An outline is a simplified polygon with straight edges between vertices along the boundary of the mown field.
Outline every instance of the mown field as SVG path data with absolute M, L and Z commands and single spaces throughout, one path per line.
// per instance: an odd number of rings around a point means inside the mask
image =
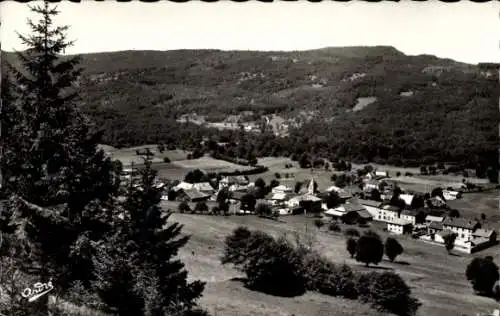
M 200 303 L 217 315 L 299 315 L 303 316 L 316 315 L 380 315 L 374 311 L 358 302 L 329 297 L 313 293 L 294 298 L 281 298 L 251 291 L 244 288 L 239 281 L 233 279 L 242 276 L 230 266 L 222 266 L 219 259 L 223 252 L 224 237 L 240 224 L 253 229 L 260 229 L 276 236 L 285 233 L 292 234 L 296 232 L 313 237 L 315 248 L 333 261 L 339 263 L 345 263 L 358 270 L 392 270 L 401 275 L 412 289 L 413 293 L 420 299 L 423 304 L 417 315 L 438 316 L 475 315 L 479 312 L 489 312 L 498 307 L 498 303 L 491 299 L 474 295 L 471 286 L 465 277 L 465 268 L 474 256 L 458 253 L 449 256 L 443 246 L 430 244 L 404 237 L 398 237 L 406 252 L 397 259 L 395 264 L 384 260 L 378 267 L 366 268 L 350 258 L 345 248 L 345 238 L 340 234 L 333 234 L 324 229 L 318 232 L 311 219 L 300 216 L 283 217 L 280 221 L 273 221 L 251 216 L 217 217 L 200 215 L 174 214 L 170 219 L 184 224 L 184 232 L 192 236 L 188 244 L 180 253 L 180 257 L 185 263 L 190 272 L 190 277 L 207 281 L 207 289 Z M 493 255 L 496 262 L 500 263 L 500 245 L 474 254 L 478 256 Z M 385 233 L 378 231 L 385 238 Z

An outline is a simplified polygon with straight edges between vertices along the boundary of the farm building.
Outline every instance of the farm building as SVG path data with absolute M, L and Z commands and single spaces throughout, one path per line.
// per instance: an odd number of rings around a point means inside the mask
M 481 228 L 481 224 L 475 220 L 471 220 L 463 218 L 458 218 L 446 217 L 443 222 L 443 226 L 444 230 L 450 230 L 458 234 L 457 239 L 467 240 L 471 240 L 473 232 L 477 229 Z
M 423 210 L 421 209 L 409 210 L 411 209 L 406 209 L 401 212 L 400 217 L 401 219 L 409 221 L 414 225 L 422 223 L 425 221 L 425 214 Z
M 273 205 L 281 204 L 298 195 L 291 193 L 286 193 L 282 192 L 276 193 L 270 192 L 264 199 L 265 201 L 270 204 Z
M 223 178 L 219 183 L 220 186 L 224 187 L 228 187 L 235 184 L 242 186 L 245 186 L 249 184 L 249 180 L 248 177 L 240 175 L 241 176 L 228 176 Z
M 187 202 L 197 202 L 206 201 L 210 198 L 210 194 L 203 193 L 195 189 L 182 189 L 177 192 L 177 200 Z
M 352 197 L 352 195 L 348 192 L 345 190 L 335 186 L 330 186 L 326 191 L 327 193 L 332 192 L 336 192 L 340 199 L 341 199 L 341 203 L 345 203 L 346 201 Z
M 496 243 L 497 241 L 497 233 L 495 230 L 478 228 L 480 229 L 478 229 L 472 233 L 473 241 L 476 239 L 483 239 L 483 242 L 488 242 L 492 244 Z
M 272 193 L 291 193 L 293 192 L 292 188 L 289 187 L 285 185 L 279 185 L 273 188 L 272 189 Z
M 359 199 L 356 201 L 362 206 L 371 214 L 373 218 L 377 220 L 379 217 L 381 211 L 382 203 L 378 201 Z
M 405 234 L 411 234 L 413 227 L 412 223 L 409 221 L 402 219 L 396 218 L 389 222 L 387 222 L 387 230 L 391 233 L 402 235 Z
M 352 224 L 354 223 L 372 221 L 373 217 L 363 206 L 356 204 L 348 203 L 343 205 L 336 208 L 325 211 L 325 215 L 332 218 L 337 219 L 341 219 L 343 222 Z
M 430 234 L 434 234 L 443 230 L 443 226 L 441 222 L 431 222 L 428 227 L 428 233 Z

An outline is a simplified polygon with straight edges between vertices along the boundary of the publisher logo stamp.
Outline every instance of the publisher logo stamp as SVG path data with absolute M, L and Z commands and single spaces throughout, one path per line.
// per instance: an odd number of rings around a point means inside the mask
M 33 302 L 54 289 L 54 288 L 51 281 L 50 281 L 46 283 L 36 282 L 31 289 L 30 287 L 24 289 L 22 293 L 22 297 L 27 298 L 28 302 Z

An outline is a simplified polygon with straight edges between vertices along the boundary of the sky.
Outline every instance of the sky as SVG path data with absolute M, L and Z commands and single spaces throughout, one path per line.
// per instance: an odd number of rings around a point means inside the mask
M 129 50 L 215 49 L 230 50 L 303 50 L 334 46 L 365 46 L 386 45 L 393 46 L 407 55 L 430 54 L 469 63 L 486 62 L 500 62 L 500 2 L 476 3 L 469 1 L 461 1 L 457 3 L 447 3 L 431 0 L 424 2 L 402 1 L 398 3 L 390 2 L 369 3 L 354 1 L 343 3 L 326 0 L 320 3 L 311 3 L 306 1 L 262 3 L 256 2 L 239 3 L 223 0 L 216 3 L 205 3 L 196 0 L 186 3 L 176 3 L 168 1 L 160 1 L 156 3 L 119 3 L 112 1 L 98 2 L 84 0 L 80 3 L 63 2 L 57 5 L 61 12 L 55 21 L 58 25 L 69 25 L 68 38 L 76 41 L 74 46 L 66 50 L 67 54 Z M 2 49 L 8 51 L 24 49 L 15 32 L 28 34 L 27 18 L 39 19 L 31 14 L 26 4 L 8 1 L 0 3 Z

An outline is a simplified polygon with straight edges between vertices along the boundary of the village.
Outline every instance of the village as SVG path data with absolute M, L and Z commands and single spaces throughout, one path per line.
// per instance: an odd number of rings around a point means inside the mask
M 217 176 L 197 169 L 182 180 L 157 179 L 157 185 L 163 189 L 162 205 L 169 210 L 193 214 L 258 215 L 273 219 L 284 216 L 313 216 L 325 222 L 341 223 L 345 225 L 357 225 L 387 232 L 396 235 L 408 235 L 425 243 L 444 244 L 446 239 L 452 235 L 454 250 L 469 254 L 498 244 L 496 229 L 483 225 L 484 218 L 476 218 L 461 217 L 458 211 L 449 207 L 446 202 L 462 198 L 470 184 L 464 180 L 451 187 L 443 188 L 429 188 L 427 192 L 416 192 L 404 189 L 395 182 L 387 171 L 372 170 L 363 174 L 351 172 L 346 175 L 352 182 L 341 187 L 333 185 L 323 188 L 319 187 L 312 169 L 310 179 L 307 183 L 295 183 L 295 187 L 274 179 L 267 185 L 259 178 L 252 182 L 247 175 Z M 123 174 L 124 183 L 134 183 L 137 173 L 136 169 L 126 168 Z

